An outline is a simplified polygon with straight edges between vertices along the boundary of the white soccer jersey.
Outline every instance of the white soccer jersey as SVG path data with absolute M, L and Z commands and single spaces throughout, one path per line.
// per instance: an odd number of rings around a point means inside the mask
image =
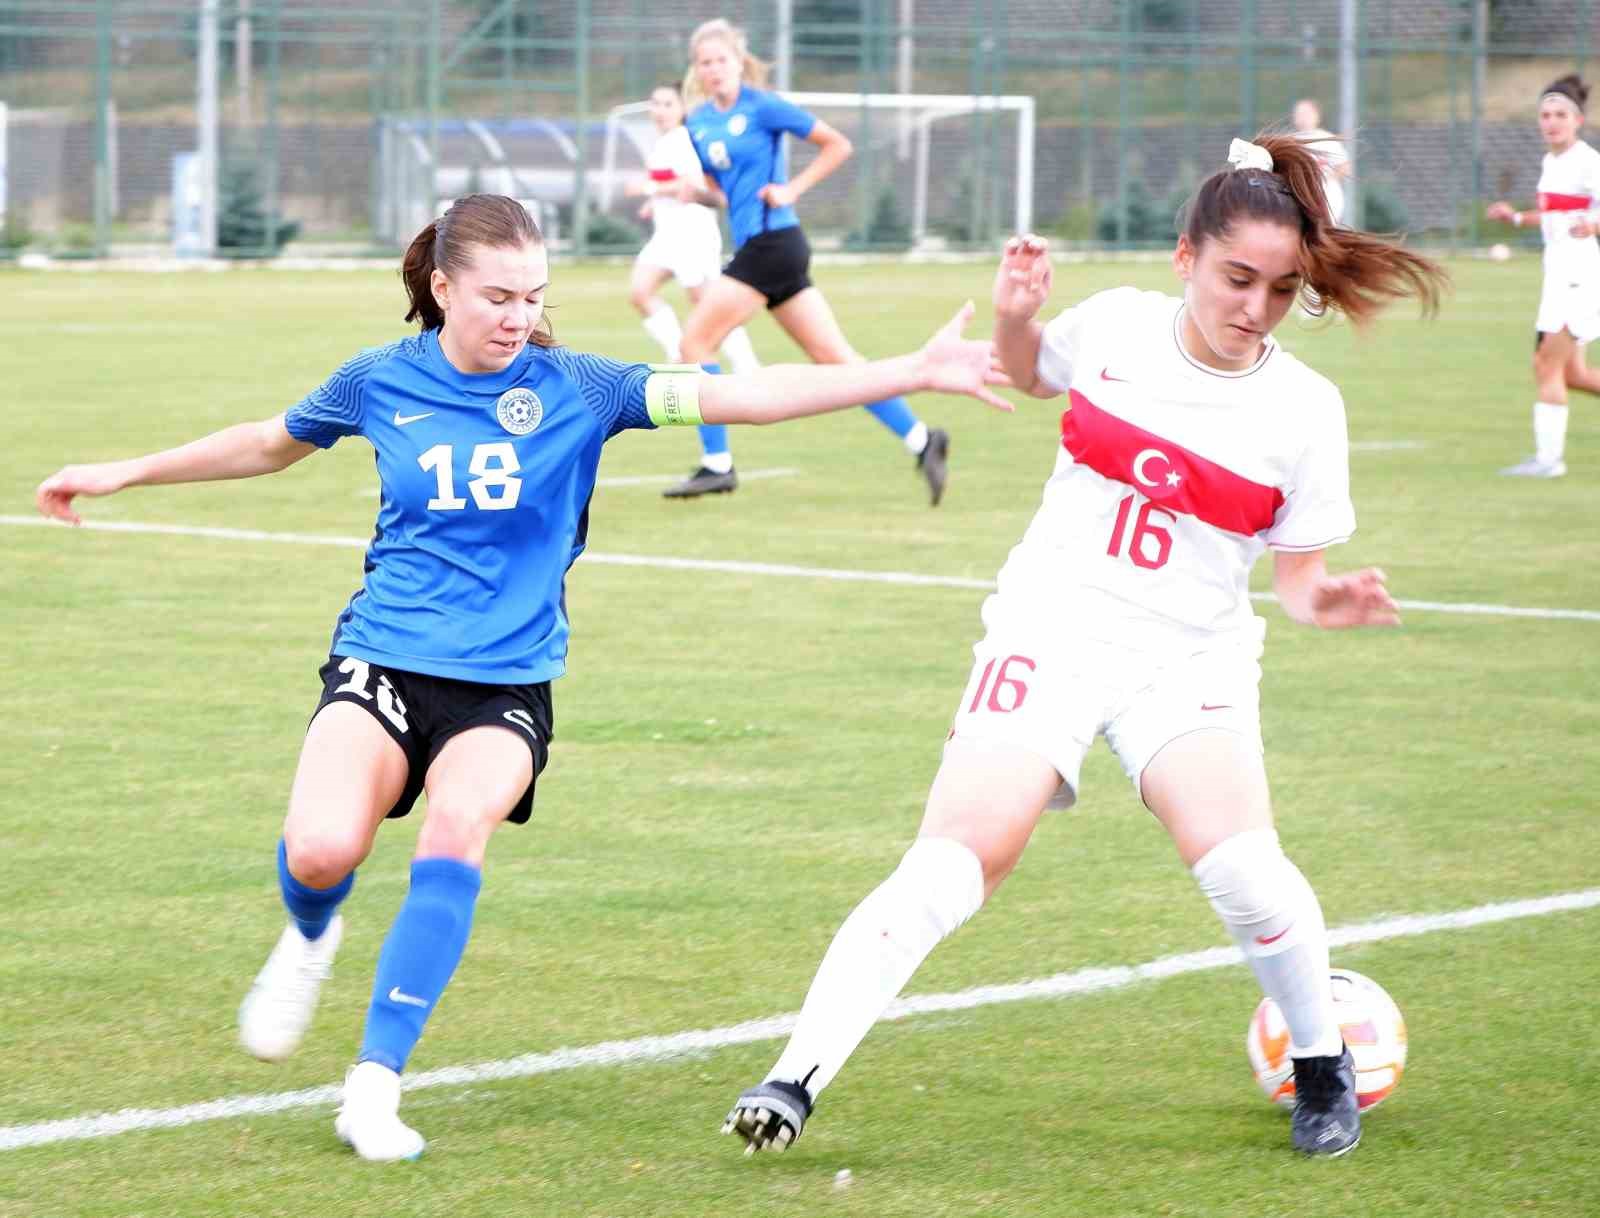
M 1041 621 L 1081 635 L 1154 650 L 1209 645 L 1235 633 L 1259 638 L 1262 625 L 1249 608 L 1248 572 L 1266 547 L 1310 552 L 1348 539 L 1356 525 L 1348 487 L 1348 447 L 1343 401 L 1335 387 L 1268 338 L 1259 361 L 1239 373 L 1220 372 L 1192 360 L 1179 341 L 1182 300 L 1122 287 L 1095 295 L 1057 317 L 1045 327 L 1036 370 L 1044 383 L 1068 392 L 1060 449 L 1039 510 L 999 574 L 998 591 L 985 610 L 986 622 Z
M 652 183 L 675 183 L 686 180 L 697 186 L 703 185 L 705 180 L 703 169 L 686 126 L 680 125 L 658 137 L 646 158 L 646 167 Z M 654 225 L 657 233 L 670 229 L 676 232 L 679 225 L 684 225 L 689 232 L 701 233 L 706 226 L 717 228 L 715 212 L 701 204 L 687 203 L 670 194 L 652 195 Z
M 1336 223 L 1342 223 L 1344 218 L 1345 198 L 1342 170 L 1349 162 L 1349 155 L 1343 141 L 1325 129 L 1317 127 L 1298 132 L 1298 138 L 1308 146 L 1323 162 L 1322 184 L 1332 217 Z
M 1538 204 L 1544 248 L 1545 271 L 1591 279 L 1600 277 L 1600 246 L 1593 237 L 1573 237 L 1569 228 L 1585 213 L 1594 213 L 1600 206 L 1600 153 L 1584 141 L 1578 140 L 1561 154 L 1545 153 L 1538 185 Z

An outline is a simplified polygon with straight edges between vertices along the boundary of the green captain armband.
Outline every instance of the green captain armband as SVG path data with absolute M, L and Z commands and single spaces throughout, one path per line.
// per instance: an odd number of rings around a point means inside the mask
M 702 423 L 699 398 L 699 383 L 704 370 L 697 364 L 675 365 L 653 365 L 645 387 L 647 412 L 652 422 L 658 426 L 695 425 Z

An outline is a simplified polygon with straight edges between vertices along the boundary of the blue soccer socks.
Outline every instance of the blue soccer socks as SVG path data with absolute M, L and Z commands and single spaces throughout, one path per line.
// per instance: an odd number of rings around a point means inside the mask
M 315 941 L 324 933 L 340 905 L 352 889 L 355 878 L 354 870 L 331 888 L 319 889 L 303 884 L 290 873 L 287 862 L 285 842 L 280 838 L 277 854 L 278 875 L 283 902 L 291 918 L 305 939 Z
M 480 868 L 453 859 L 431 858 L 413 862 L 410 890 L 390 930 L 380 954 L 359 1061 L 374 1061 L 400 1073 L 421 1035 L 423 1027 L 459 963 L 469 937 L 475 904 L 483 880 Z

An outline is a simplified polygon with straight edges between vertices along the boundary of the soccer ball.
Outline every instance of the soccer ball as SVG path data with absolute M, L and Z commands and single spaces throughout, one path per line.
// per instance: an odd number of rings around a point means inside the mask
M 1403 1072 L 1407 1055 L 1407 1030 L 1401 1013 L 1385 990 L 1369 978 L 1352 970 L 1334 969 L 1330 972 L 1336 1018 L 1354 1059 L 1358 1102 L 1363 1113 L 1378 1105 L 1393 1092 Z M 1246 1040 L 1247 1053 L 1257 1083 L 1270 1100 L 1286 1108 L 1293 1108 L 1295 1092 L 1289 1030 L 1278 1006 L 1271 998 L 1263 998 L 1250 1020 Z

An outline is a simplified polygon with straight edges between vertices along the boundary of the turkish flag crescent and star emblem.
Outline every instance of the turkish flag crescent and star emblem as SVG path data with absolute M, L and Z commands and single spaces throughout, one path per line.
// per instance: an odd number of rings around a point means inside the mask
M 1153 432 L 1145 430 L 1098 407 L 1079 391 L 1071 390 L 1070 407 L 1062 416 L 1062 445 L 1077 462 L 1114 481 L 1122 482 L 1171 512 L 1191 515 L 1217 528 L 1247 536 L 1269 529 L 1285 499 L 1280 489 L 1252 481 Z

